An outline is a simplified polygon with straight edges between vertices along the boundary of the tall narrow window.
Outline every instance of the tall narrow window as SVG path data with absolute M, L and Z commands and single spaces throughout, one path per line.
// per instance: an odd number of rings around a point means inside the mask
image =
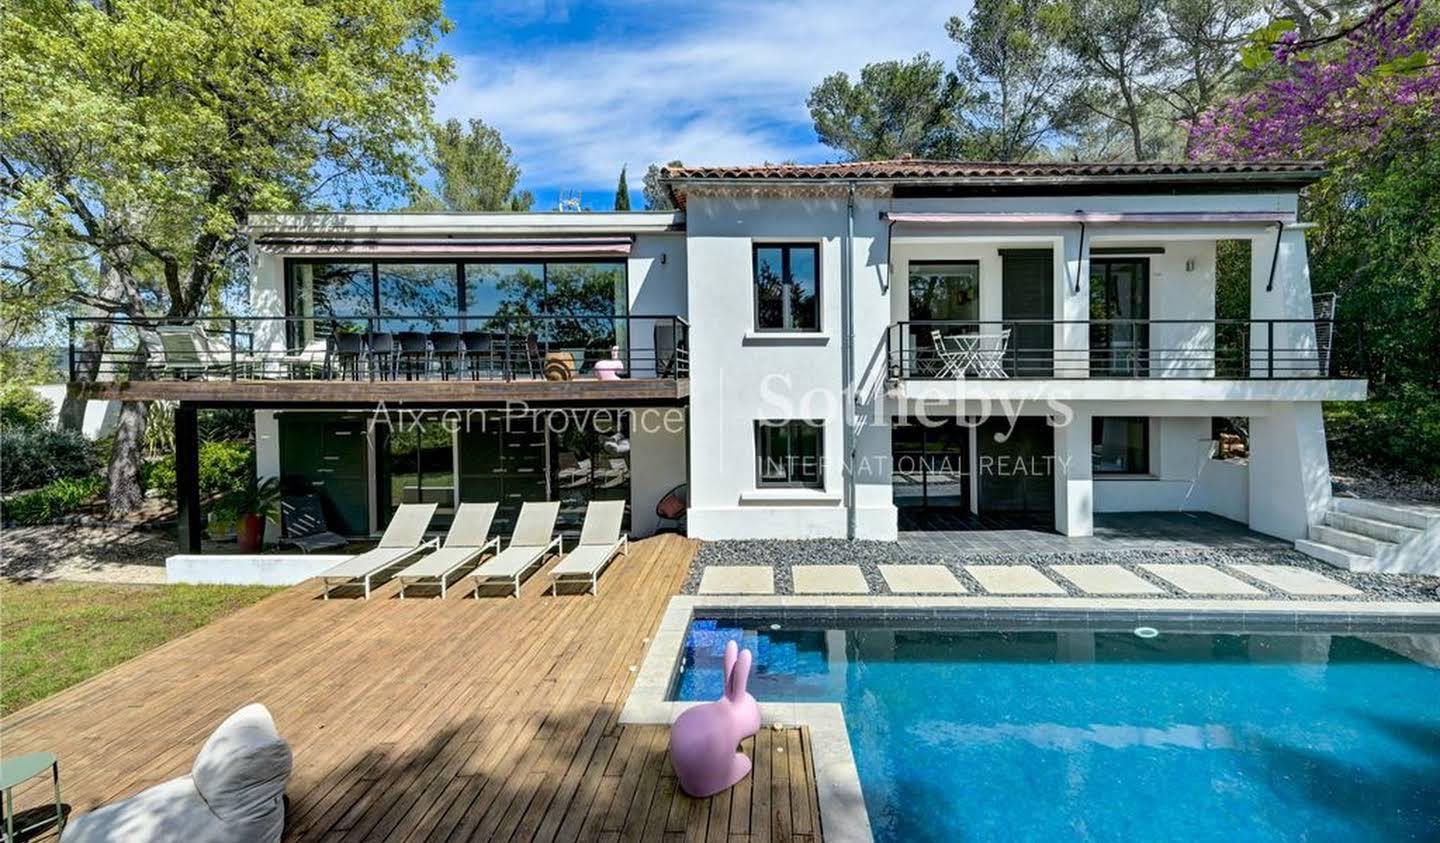
M 1091 376 L 1120 377 L 1142 377 L 1147 374 L 1149 361 L 1149 307 L 1148 288 L 1149 260 L 1144 258 L 1120 258 L 1116 259 L 1092 259 L 1090 273 L 1091 306 L 1090 315 Z
M 1092 467 L 1095 474 L 1146 474 L 1150 471 L 1148 419 L 1143 417 L 1093 417 L 1092 422 Z
M 756 422 L 757 485 L 761 487 L 795 487 L 823 489 L 823 423 L 818 421 L 798 420 L 777 421 L 762 420 Z
M 756 331 L 793 331 L 812 332 L 820 330 L 820 292 L 818 270 L 818 246 L 811 244 L 763 244 L 754 248 L 754 267 Z

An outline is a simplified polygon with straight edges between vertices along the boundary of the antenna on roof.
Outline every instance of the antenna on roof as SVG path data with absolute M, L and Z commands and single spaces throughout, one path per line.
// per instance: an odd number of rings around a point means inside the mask
M 561 212 L 579 212 L 583 210 L 582 195 L 580 191 L 573 191 L 561 190 L 560 195 L 558 209 Z

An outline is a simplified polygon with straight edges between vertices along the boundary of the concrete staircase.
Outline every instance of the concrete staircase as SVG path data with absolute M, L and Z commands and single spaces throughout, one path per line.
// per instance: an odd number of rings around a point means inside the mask
M 1365 572 L 1440 574 L 1440 510 L 1378 502 L 1361 499 L 1336 497 L 1320 524 L 1310 526 L 1308 538 L 1295 541 L 1297 551 L 1344 569 Z

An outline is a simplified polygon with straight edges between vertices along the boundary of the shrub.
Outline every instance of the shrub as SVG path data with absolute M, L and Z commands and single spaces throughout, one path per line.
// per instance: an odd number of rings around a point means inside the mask
M 54 410 L 53 403 L 28 386 L 12 382 L 0 389 L 0 430 L 8 432 L 17 432 L 45 427 L 49 424 Z
M 1375 467 L 1401 470 L 1408 474 L 1430 479 L 1440 479 L 1440 401 L 1432 391 L 1412 384 L 1366 401 L 1330 404 L 1326 406 L 1327 433 L 1333 457 L 1343 463 L 1367 463 Z
M 92 474 L 100 467 L 94 446 L 78 432 L 42 427 L 37 429 L 0 432 L 0 490 L 9 491 L 38 488 L 65 477 L 81 477 Z
M 98 496 L 105 490 L 106 484 L 103 477 L 92 475 L 80 478 L 62 478 L 34 491 L 19 495 L 3 504 L 4 517 L 22 526 L 44 524 L 78 509 Z
M 254 476 L 254 451 L 248 444 L 232 442 L 203 442 L 200 447 L 199 456 L 200 494 L 205 498 L 244 489 Z M 175 458 L 173 452 L 154 463 L 148 468 L 147 488 L 159 489 L 161 494 L 168 499 L 174 500 L 176 495 Z

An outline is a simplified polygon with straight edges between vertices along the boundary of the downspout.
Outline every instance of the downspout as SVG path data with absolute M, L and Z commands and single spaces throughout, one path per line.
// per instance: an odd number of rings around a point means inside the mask
M 855 181 L 848 182 L 847 201 L 847 226 L 842 253 L 841 290 L 842 420 L 844 442 L 844 463 L 842 467 L 846 513 L 847 540 L 852 541 L 856 538 L 857 526 L 854 468 L 857 446 L 854 428 L 854 419 L 856 398 L 853 381 L 854 337 L 853 299 L 854 275 L 853 249 L 855 221 Z

